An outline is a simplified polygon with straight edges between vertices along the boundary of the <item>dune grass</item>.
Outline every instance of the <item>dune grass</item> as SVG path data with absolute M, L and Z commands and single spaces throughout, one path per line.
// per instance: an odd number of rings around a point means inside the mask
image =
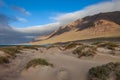
M 52 66 L 54 65 L 48 62 L 44 59 L 38 58 L 39 59 L 34 59 L 28 62 L 26 68 L 27 69 L 31 67 L 36 67 L 38 65 L 42 65 L 54 67 Z
M 16 48 L 20 49 L 18 50 L 27 49 L 32 49 L 37 50 L 37 47 L 40 47 L 36 45 L 19 45 L 21 46 L 16 46 Z
M 14 47 L 4 47 L 0 48 L 0 50 L 11 56 L 15 57 L 17 53 L 20 53 L 20 50 L 18 48 Z
M 89 70 L 88 76 L 88 80 L 109 80 L 110 77 L 114 76 L 115 79 L 113 80 L 120 80 L 120 63 L 111 63 L 113 62 L 109 63 L 105 65 L 94 67 Z
M 82 45 L 77 48 L 71 53 L 79 55 L 78 56 L 78 58 L 85 56 L 86 57 L 90 56 L 94 56 L 96 53 L 96 47 L 92 46 L 84 45 Z
M 80 44 L 75 42 L 71 42 L 69 43 L 63 45 L 65 46 L 63 46 L 65 50 L 69 49 L 74 48 L 78 45 L 80 45 Z
M 25 45 L 21 45 L 19 46 L 12 46 L 2 47 L 1 46 L 0 51 L 2 51 L 11 56 L 15 56 L 17 53 L 21 53 L 20 50 L 27 49 L 32 49 L 39 50 L 36 48 L 40 46 L 28 45 L 29 46 Z
M 52 44 L 50 45 L 45 47 L 47 50 L 52 48 L 57 47 L 56 45 Z
M 107 42 L 96 42 L 92 44 L 95 45 L 99 47 L 103 47 L 111 50 L 115 50 L 116 47 L 120 47 L 117 43 L 113 42 L 105 41 Z
M 0 64 L 9 63 L 9 61 L 7 57 L 4 57 L 0 56 Z

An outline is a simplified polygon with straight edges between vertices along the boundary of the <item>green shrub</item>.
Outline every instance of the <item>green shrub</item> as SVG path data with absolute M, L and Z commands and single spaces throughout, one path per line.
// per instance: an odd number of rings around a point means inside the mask
M 99 41 L 97 42 L 92 43 L 92 45 L 98 45 L 102 43 L 102 42 Z
M 48 62 L 44 59 L 38 58 L 39 59 L 34 59 L 28 62 L 27 67 L 26 65 L 26 69 L 31 68 L 29 67 L 34 67 L 38 65 L 44 65 L 53 67 L 53 64 L 52 64 Z
M 47 50 L 58 46 L 52 45 L 47 46 L 45 47 Z
M 1 55 L 0 60 L 0 64 L 7 63 L 9 63 L 9 61 L 7 57 L 2 57 Z
M 14 56 L 18 53 L 20 53 L 20 50 L 18 48 L 12 47 L 3 47 L 5 48 L 0 48 L 0 50 L 10 55 L 10 56 Z
M 92 46 L 84 45 L 82 45 L 80 46 L 73 51 L 73 54 L 77 54 L 79 58 L 83 56 L 87 56 L 86 57 L 90 56 L 94 56 L 96 53 L 96 47 Z
M 25 46 L 19 45 L 21 46 L 16 46 L 19 50 L 26 49 L 33 49 L 37 50 L 37 47 L 39 46 L 31 45 L 23 45 Z
M 116 43 L 112 42 L 95 42 L 97 43 L 93 43 L 93 45 L 97 45 L 99 47 L 103 47 L 108 49 L 115 50 L 115 47 L 119 47 L 120 46 Z
M 120 80 L 120 70 L 117 70 L 116 73 L 116 80 Z
M 80 45 L 80 44 L 73 42 L 69 43 L 68 43 L 63 46 L 65 50 L 68 49 L 74 48 L 78 45 Z
M 89 80 L 108 80 L 108 78 L 109 78 L 111 73 L 114 73 L 116 77 L 116 79 L 114 80 L 119 80 L 120 78 L 120 63 L 108 63 L 108 64 L 100 66 L 94 67 L 89 70 L 88 79 Z M 111 74 L 111 76 L 112 76 L 112 75 Z

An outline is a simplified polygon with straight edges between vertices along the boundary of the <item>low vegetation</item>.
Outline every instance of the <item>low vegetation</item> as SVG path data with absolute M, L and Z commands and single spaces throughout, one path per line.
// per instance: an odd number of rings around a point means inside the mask
M 112 77 L 115 78 L 111 80 L 120 80 L 120 63 L 111 63 L 113 62 L 109 63 L 105 65 L 94 67 L 89 70 L 88 79 L 89 80 L 108 80 Z
M 0 60 L 0 64 L 9 63 L 9 61 L 7 57 L 2 57 L 1 55 Z
M 73 54 L 77 54 L 79 58 L 85 56 L 86 57 L 90 56 L 94 56 L 96 53 L 96 47 L 92 46 L 84 45 L 82 45 L 80 46 L 73 51 Z
M 47 50 L 58 46 L 54 45 L 50 45 L 45 47 Z
M 32 49 L 37 50 L 37 46 L 38 47 L 40 46 L 30 45 L 23 45 L 25 46 L 19 45 L 21 46 L 16 46 L 19 50 L 26 49 Z
M 95 45 L 99 47 L 103 47 L 111 50 L 115 50 L 116 47 L 120 47 L 117 43 L 113 42 L 109 42 L 108 41 L 104 42 L 96 42 L 92 44 Z
M 69 49 L 74 48 L 79 45 L 82 45 L 79 43 L 73 42 L 69 42 L 71 43 L 68 43 L 63 46 L 65 50 Z
M 39 59 L 34 59 L 28 62 L 26 68 L 27 69 L 31 67 L 36 67 L 38 65 L 42 65 L 54 67 L 52 66 L 54 65 L 48 62 L 44 59 L 38 58 Z
M 4 47 L 0 48 L 0 50 L 4 52 L 10 56 L 11 56 L 15 57 L 17 53 L 20 53 L 20 50 L 18 48 L 14 47 Z
M 24 46 L 20 45 L 21 46 L 12 46 L 2 47 L 1 46 L 0 51 L 2 51 L 6 53 L 11 56 L 14 56 L 18 53 L 20 53 L 20 50 L 27 49 L 33 49 L 38 50 L 38 47 L 40 46 L 28 45 Z

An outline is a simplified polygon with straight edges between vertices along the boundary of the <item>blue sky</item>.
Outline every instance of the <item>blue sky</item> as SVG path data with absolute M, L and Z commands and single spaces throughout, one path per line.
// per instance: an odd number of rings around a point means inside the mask
M 95 4 L 106 1 L 111 1 L 109 0 L 86 0 L 88 1 L 84 0 L 3 0 L 4 4 L 4 6 L 2 7 L 0 7 L 0 12 L 1 12 L 7 15 L 12 16 L 19 18 L 20 21 L 17 21 L 10 23 L 11 26 L 19 28 L 23 28 L 32 26 L 41 25 L 42 25 L 54 22 L 54 20 L 50 19 L 50 17 L 55 16 L 59 14 L 69 13 L 72 12 L 80 10 L 87 6 Z M 26 14 L 20 12 L 20 11 L 16 10 L 16 6 L 18 10 L 18 7 L 25 10 L 23 11 L 29 14 Z

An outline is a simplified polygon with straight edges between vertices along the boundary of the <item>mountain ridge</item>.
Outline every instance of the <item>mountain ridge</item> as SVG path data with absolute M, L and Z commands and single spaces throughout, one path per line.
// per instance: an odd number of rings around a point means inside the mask
M 70 36 L 70 35 L 67 35 L 66 34 L 67 33 L 69 33 L 70 34 L 71 31 L 71 35 L 71 36 L 74 36 L 75 36 L 75 35 L 73 35 L 74 33 L 78 32 L 80 34 L 75 34 L 77 35 L 76 36 L 78 35 L 82 35 L 77 37 L 80 37 L 79 39 L 82 39 L 83 36 L 86 36 L 86 38 L 83 39 L 87 39 L 87 37 L 86 35 L 88 35 L 92 34 L 92 36 L 100 37 L 100 34 L 102 38 L 104 35 L 108 35 L 106 37 L 115 36 L 119 37 L 117 36 L 120 36 L 120 35 L 118 35 L 118 34 L 120 31 L 120 11 L 116 11 L 114 12 L 100 13 L 92 16 L 88 16 L 81 19 L 79 19 L 68 24 L 60 27 L 60 28 L 56 30 L 49 35 L 45 36 L 38 36 L 35 40 L 36 42 L 48 40 L 49 43 L 49 39 L 57 37 L 62 35 L 64 34 L 66 35 L 64 35 L 65 37 L 68 36 L 66 37 Z M 94 37 L 90 37 L 88 36 L 88 38 L 96 38 Z M 73 34 L 72 34 L 71 30 L 72 31 L 74 31 Z M 114 33 L 117 32 L 118 32 L 117 35 Z M 77 39 L 79 38 L 75 39 L 75 40 L 79 40 Z M 66 41 L 70 41 L 70 39 L 68 40 Z M 71 39 L 72 42 L 73 39 Z M 57 41 L 60 42 L 60 40 Z M 94 36 L 93 34 L 94 32 Z M 61 37 L 63 38 L 63 36 Z M 55 42 L 57 42 L 56 40 Z

